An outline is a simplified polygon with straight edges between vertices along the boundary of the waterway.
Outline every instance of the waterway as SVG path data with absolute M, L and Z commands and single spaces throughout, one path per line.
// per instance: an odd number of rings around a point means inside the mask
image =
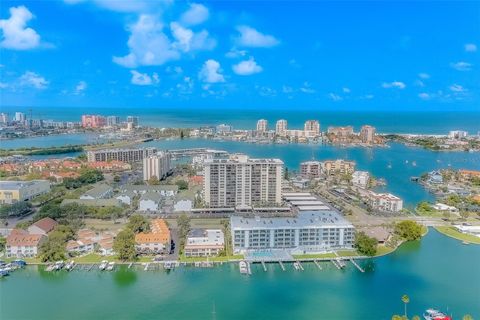
M 356 161 L 358 170 L 369 171 L 374 177 L 387 179 L 387 187 L 383 187 L 378 191 L 388 191 L 403 198 L 406 205 L 412 207 L 422 200 L 433 200 L 433 195 L 427 192 L 420 184 L 409 181 L 411 176 L 418 176 L 428 171 L 444 168 L 463 168 L 480 170 L 480 153 L 456 152 L 436 152 L 415 147 L 408 147 L 399 143 L 390 143 L 388 148 L 343 147 L 315 144 L 256 144 L 240 142 L 197 139 L 172 140 L 162 140 L 145 143 L 144 146 L 155 146 L 161 149 L 176 149 L 205 147 L 223 150 L 233 153 L 238 152 L 244 153 L 252 157 L 265 158 L 278 158 L 284 161 L 289 170 L 298 171 L 301 162 L 313 159 L 319 160 L 336 159 L 346 159 Z
M 99 138 L 99 136 L 95 134 L 90 134 L 79 133 L 75 134 L 61 134 L 44 136 L 21 138 L 14 139 L 0 140 L 0 149 L 14 149 L 36 147 L 41 148 L 52 147 L 56 147 L 70 145 L 75 145 L 92 144 L 105 142 L 107 140 Z
M 115 272 L 86 271 L 60 272 L 51 274 L 40 271 L 41 267 L 29 267 L 0 280 L 0 318 L 4 320 L 43 319 L 180 319 L 276 319 L 350 319 L 391 319 L 391 314 L 404 312 L 400 297 L 404 294 L 410 295 L 409 315 L 420 314 L 428 307 L 434 307 L 451 312 L 456 320 L 468 312 L 475 318 L 480 317 L 480 245 L 464 245 L 459 241 L 446 237 L 432 229 L 422 241 L 404 244 L 393 254 L 370 260 L 358 261 L 367 271 L 361 274 L 350 262 L 345 270 L 339 271 L 329 262 L 322 263 L 323 270 L 319 270 L 313 263 L 303 264 L 306 271 L 294 271 L 292 265 L 286 265 L 286 272 L 282 271 L 278 265 L 267 265 L 268 271 L 264 272 L 260 265 L 254 265 L 252 276 L 240 275 L 236 264 L 228 264 L 210 269 L 181 267 L 169 273 L 162 271 L 134 271 L 124 268 Z M 215 305 L 215 314 L 211 313 Z

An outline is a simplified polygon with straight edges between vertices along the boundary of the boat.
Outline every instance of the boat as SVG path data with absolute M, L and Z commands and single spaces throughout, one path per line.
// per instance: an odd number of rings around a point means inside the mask
M 99 266 L 99 269 L 103 271 L 107 267 L 108 263 L 108 262 L 107 260 L 103 260 Z
M 62 269 L 65 265 L 64 261 L 60 260 L 60 261 L 55 262 L 54 266 L 54 270 L 57 271 Z
M 435 309 L 428 309 L 424 312 L 423 316 L 425 320 L 452 320 L 452 317 L 451 317 L 440 311 Z
M 45 271 L 50 272 L 55 270 L 55 264 L 51 264 L 47 266 L 45 270 Z
M 114 269 L 115 263 L 116 262 L 109 262 L 106 268 L 107 271 L 112 271 Z
M 239 269 L 241 274 L 248 274 L 248 265 L 246 261 L 240 261 L 239 264 Z
M 67 271 L 71 271 L 74 268 L 75 264 L 74 260 L 69 261 L 65 266 L 65 268 Z
M 13 261 L 12 260 L 12 264 L 13 264 L 21 268 L 25 267 L 27 263 L 23 260 L 18 259 Z
M 4 277 L 9 275 L 9 271 L 4 268 L 0 268 L 0 277 Z
M 295 270 L 298 270 L 296 271 L 300 270 L 300 263 L 297 261 L 293 263 L 293 268 L 294 266 Z
M 412 166 L 417 166 L 416 161 L 413 161 L 412 164 Z

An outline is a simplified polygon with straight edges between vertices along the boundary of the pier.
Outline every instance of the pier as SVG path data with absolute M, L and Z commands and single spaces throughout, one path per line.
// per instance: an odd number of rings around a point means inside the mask
M 366 271 L 362 268 L 361 268 L 353 258 L 351 258 L 349 259 L 352 264 L 361 272 L 363 273 Z
M 284 271 L 286 270 L 284 265 L 282 261 L 278 261 L 280 266 L 283 272 Z
M 262 260 L 261 262 L 264 272 L 267 272 L 267 268 L 265 262 L 265 261 Z
M 321 270 L 322 270 L 322 266 L 320 264 L 318 260 L 313 260 L 313 261 L 317 267 Z

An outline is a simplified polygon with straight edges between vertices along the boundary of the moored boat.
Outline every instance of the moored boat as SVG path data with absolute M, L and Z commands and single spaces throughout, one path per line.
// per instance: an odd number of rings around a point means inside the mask
M 107 271 L 112 271 L 114 269 L 115 263 L 116 262 L 109 262 L 106 268 Z
M 108 261 L 107 260 L 103 260 L 99 266 L 99 269 L 103 271 L 104 270 L 105 270 L 108 264 Z
M 248 266 L 246 261 L 240 261 L 239 264 L 240 273 L 243 274 L 248 274 Z
M 424 319 L 427 320 L 452 320 L 452 317 L 451 317 L 444 313 L 438 310 L 434 309 L 427 309 L 423 315 Z

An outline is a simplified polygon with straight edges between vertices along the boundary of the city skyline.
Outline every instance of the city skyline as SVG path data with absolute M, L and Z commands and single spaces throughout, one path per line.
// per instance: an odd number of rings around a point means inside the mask
M 198 2 L 186 3 L 66 0 L 39 3 L 34 1 L 6 1 L 0 12 L 2 38 L 0 43 L 2 50 L 0 86 L 1 106 L 39 107 L 46 106 L 79 107 L 212 108 L 312 108 L 320 110 L 440 111 L 447 110 L 478 111 L 478 61 L 478 3 L 369 3 L 312 3 L 293 6 L 290 2 L 281 2 L 265 11 L 268 2 Z

